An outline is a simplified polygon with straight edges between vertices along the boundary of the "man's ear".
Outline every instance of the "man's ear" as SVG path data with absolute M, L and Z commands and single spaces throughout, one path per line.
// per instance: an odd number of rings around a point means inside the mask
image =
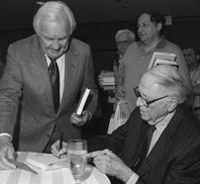
M 160 33 L 161 28 L 162 30 L 163 24 L 161 23 L 157 23 L 156 28 L 157 26 L 157 28 Z
M 168 105 L 168 110 L 169 112 L 173 112 L 176 108 L 178 104 L 178 99 L 176 97 L 172 97 L 169 104 Z

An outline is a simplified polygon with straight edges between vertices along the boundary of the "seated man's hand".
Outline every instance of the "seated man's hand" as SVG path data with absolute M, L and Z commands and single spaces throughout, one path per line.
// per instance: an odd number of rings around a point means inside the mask
M 0 170 L 15 169 L 16 169 L 16 167 L 13 163 L 9 162 L 9 160 L 13 160 L 15 159 L 14 155 L 15 155 L 14 149 L 10 139 L 8 136 L 1 136 L 0 139 Z
M 52 154 L 57 157 L 60 157 L 58 158 L 66 156 L 67 152 L 67 143 L 65 142 L 62 143 L 62 149 L 60 149 L 60 140 L 57 140 L 56 142 L 52 144 L 51 149 Z
M 106 150 L 92 152 L 88 154 L 88 158 L 93 158 L 93 162 L 99 170 L 106 174 L 113 176 L 125 182 L 127 182 L 133 173 L 133 171 L 127 166 L 124 163 L 121 159 L 109 150 L 108 149 L 104 149 Z
M 80 116 L 75 113 L 74 112 L 71 116 L 71 123 L 79 127 L 83 125 L 88 121 L 91 120 L 92 116 L 93 115 L 89 112 L 85 110 L 84 110 L 81 116 Z

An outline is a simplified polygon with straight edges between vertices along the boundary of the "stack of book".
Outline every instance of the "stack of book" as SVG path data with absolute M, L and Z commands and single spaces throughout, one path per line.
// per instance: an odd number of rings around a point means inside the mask
M 149 64 L 148 69 L 150 69 L 155 66 L 158 65 L 170 65 L 174 66 L 178 68 L 178 63 L 176 61 L 176 54 L 172 53 L 164 52 L 154 52 L 152 56 L 151 60 Z
M 115 88 L 115 84 L 114 73 L 110 71 L 105 71 L 101 72 L 101 73 L 99 77 L 99 80 L 100 84 L 103 88 L 105 90 L 114 90 Z

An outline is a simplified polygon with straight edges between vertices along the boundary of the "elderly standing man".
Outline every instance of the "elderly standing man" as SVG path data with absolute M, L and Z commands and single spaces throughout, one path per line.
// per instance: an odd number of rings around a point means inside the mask
M 100 97 L 102 112 L 102 119 L 103 123 L 101 123 L 101 128 L 102 133 L 107 133 L 107 131 L 110 119 L 112 114 L 115 110 L 116 105 L 119 99 L 117 93 L 114 92 L 117 91 L 118 86 L 121 86 L 123 82 L 124 70 L 123 65 L 121 65 L 121 61 L 126 51 L 130 44 L 132 44 L 135 40 L 135 35 L 131 30 L 127 29 L 121 29 L 116 32 L 115 37 L 115 41 L 117 49 L 117 50 L 113 57 L 112 62 L 108 62 L 101 73 L 100 72 L 99 78 L 101 81 L 101 78 L 105 71 L 113 71 L 114 75 L 115 83 L 115 89 L 104 91 L 103 90 L 100 96 Z M 98 83 L 101 85 L 101 82 Z
M 116 88 L 117 88 L 123 84 L 124 72 L 124 67 L 122 63 L 122 60 L 125 53 L 129 46 L 130 45 L 134 43 L 136 38 L 135 39 L 135 35 L 131 30 L 127 29 L 120 29 L 122 30 L 118 30 L 115 36 L 116 46 L 117 44 L 118 56 L 118 60 L 115 61 L 114 66 L 114 70 L 115 78 Z
M 50 152 L 50 145 L 64 133 L 64 140 L 81 137 L 81 126 L 91 119 L 93 113 L 96 107 L 98 93 L 97 92 L 94 77 L 93 65 L 90 47 L 81 41 L 76 39 L 71 36 L 76 26 L 76 22 L 73 14 L 69 7 L 63 3 L 58 1 L 50 1 L 41 6 L 34 17 L 33 22 L 33 26 L 36 34 L 12 44 L 9 46 L 6 66 L 0 84 L 0 169 L 7 169 L 16 167 L 7 160 L 14 159 L 14 148 L 21 151 Z M 85 88 L 91 88 L 92 99 L 89 104 L 83 112 L 82 116 L 78 116 L 74 113 L 81 95 Z
M 113 176 L 127 184 L 200 184 L 200 124 L 188 106 L 184 103 L 188 94 L 191 89 L 189 84 L 182 79 L 177 69 L 172 66 L 166 65 L 159 65 L 145 73 L 140 80 L 139 86 L 134 89 L 137 100 L 136 104 L 137 108 L 133 111 L 125 124 L 121 126 L 110 135 L 98 136 L 88 141 L 88 145 L 89 151 L 93 151 L 87 157 L 93 157 L 93 161 L 97 168 L 109 175 Z M 67 150 L 63 148 L 59 153 L 57 150 L 59 140 L 52 147 L 53 153 L 58 156 Z M 102 151 L 94 151 L 94 150 L 106 149 Z M 115 180 L 113 183 L 117 183 Z

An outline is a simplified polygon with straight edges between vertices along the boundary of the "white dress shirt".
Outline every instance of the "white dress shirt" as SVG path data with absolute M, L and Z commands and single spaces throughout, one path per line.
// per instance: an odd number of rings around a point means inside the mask
M 60 90 L 59 88 L 60 96 L 60 104 L 63 96 L 64 88 L 65 81 L 64 83 L 65 79 L 65 55 L 62 55 L 61 57 L 56 60 L 57 66 L 58 64 L 59 76 L 59 82 Z M 45 55 L 47 63 L 47 67 L 49 67 L 49 66 L 51 62 L 51 61 L 47 55 Z

